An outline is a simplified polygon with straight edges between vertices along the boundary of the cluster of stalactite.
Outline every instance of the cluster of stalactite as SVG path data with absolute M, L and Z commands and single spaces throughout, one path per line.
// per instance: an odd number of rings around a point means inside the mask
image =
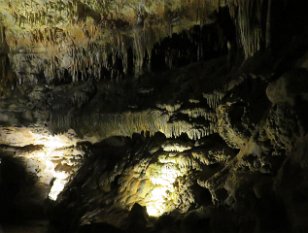
M 100 80 L 106 78 L 116 80 L 124 76 L 139 76 L 148 71 L 170 69 L 218 55 L 222 53 L 233 53 L 234 47 L 239 45 L 243 50 L 246 58 L 253 56 L 255 53 L 269 44 L 270 34 L 271 1 L 256 0 L 252 1 L 228 1 L 224 3 L 215 1 L 210 3 L 198 1 L 193 3 L 193 7 L 199 7 L 194 20 L 186 28 L 180 10 L 170 11 L 166 10 L 163 21 L 157 26 L 149 21 L 153 20 L 146 17 L 146 7 L 142 4 L 130 13 L 136 18 L 137 22 L 133 23 L 132 19 L 122 22 L 108 14 L 106 9 L 113 9 L 111 2 L 107 1 L 102 3 L 89 1 L 79 2 L 63 1 L 49 2 L 46 7 L 35 1 L 22 3 L 24 11 L 13 13 L 13 19 L 6 18 L 6 22 L 12 20 L 22 28 L 23 23 L 27 27 L 19 32 L 23 39 L 11 32 L 7 39 L 13 53 L 9 54 L 10 62 L 17 79 L 16 83 L 37 82 L 45 78 L 47 83 L 54 81 L 58 82 L 70 80 L 74 82 L 84 80 L 90 77 Z M 229 15 L 229 22 L 219 23 L 221 15 L 214 13 L 221 7 L 229 9 L 224 13 Z M 181 32 L 182 28 L 188 31 Z M 232 33 L 232 27 L 236 27 Z
M 14 13 L 13 18 L 20 26 L 24 23 L 30 25 L 29 32 L 22 32 L 24 39 L 30 36 L 29 43 L 35 44 L 32 49 L 19 43 L 16 48 L 11 48 L 14 53 L 8 55 L 13 72 L 17 77 L 16 83 L 37 82 L 45 78 L 46 82 L 81 81 L 91 77 L 99 80 L 106 78 L 116 80 L 124 76 L 138 76 L 143 73 L 152 70 L 170 69 L 187 64 L 192 61 L 197 61 L 218 55 L 218 51 L 231 53 L 235 43 L 242 47 L 246 58 L 253 56 L 256 52 L 269 45 L 271 18 L 271 1 L 259 0 L 248 1 L 206 2 L 195 2 L 195 7 L 199 6 L 195 23 L 200 25 L 185 32 L 172 34 L 173 28 L 181 23 L 181 16 L 177 13 L 172 11 L 167 14 L 170 20 L 165 23 L 170 25 L 165 27 L 156 27 L 147 23 L 133 25 L 129 22 L 117 23 L 104 13 L 112 4 L 108 1 L 100 3 L 86 2 L 49 2 L 46 7 L 35 1 L 22 3 L 24 11 Z M 212 24 L 210 15 L 221 7 L 227 7 L 231 22 L 226 25 Z M 141 18 L 145 10 L 141 3 L 136 14 Z M 19 38 L 11 34 L 9 44 L 13 47 L 13 40 L 19 41 Z M 229 31 L 233 23 L 235 27 L 234 34 L 225 31 L 227 26 Z M 72 25 L 72 29 L 61 25 L 65 20 Z M 126 28 L 130 28 L 130 33 L 125 33 Z M 35 26 L 36 23 L 47 27 Z M 6 41 L 2 33 L 1 40 Z M 101 20 L 108 22 L 101 25 Z M 2 73 L 6 69 L 7 65 L 2 69 Z M 58 24 L 50 21 L 57 20 Z M 115 23 L 114 30 L 111 26 Z M 101 16 L 95 16 L 100 12 Z M 91 17 L 90 21 L 85 17 Z M 102 17 L 98 21 L 96 17 Z M 236 43 L 234 38 L 238 38 Z
M 236 27 L 238 43 L 242 48 L 244 52 L 245 57 L 248 58 L 252 56 L 257 52 L 269 46 L 270 38 L 270 34 L 272 2 L 271 0 L 253 0 L 249 1 L 239 0 L 228 0 L 226 1 L 206 1 L 206 6 L 209 11 L 217 10 L 221 7 L 228 7 L 231 16 L 235 23 Z

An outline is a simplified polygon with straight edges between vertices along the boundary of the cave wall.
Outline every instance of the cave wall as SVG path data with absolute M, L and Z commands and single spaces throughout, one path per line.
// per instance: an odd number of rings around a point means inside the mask
M 307 232 L 307 116 L 308 65 L 307 46 L 308 31 L 304 0 L 290 1 L 269 0 L 181 1 L 48 1 L 45 6 L 42 1 L 4 1 L 0 2 L 0 171 L 1 203 L 8 202 L 0 215 L 1 219 L 10 219 L 13 211 L 21 213 L 18 218 L 25 220 L 42 217 L 50 220 L 50 232 L 198 232 Z M 37 200 L 35 214 L 27 216 L 25 209 L 34 207 L 33 199 Z M 14 189 L 12 184 L 23 177 Z

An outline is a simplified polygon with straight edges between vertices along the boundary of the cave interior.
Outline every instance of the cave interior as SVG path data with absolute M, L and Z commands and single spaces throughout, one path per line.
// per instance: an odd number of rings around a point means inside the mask
M 308 10 L 306 0 L 58 0 L 0 0 L 0 233 L 304 233 L 308 232 Z

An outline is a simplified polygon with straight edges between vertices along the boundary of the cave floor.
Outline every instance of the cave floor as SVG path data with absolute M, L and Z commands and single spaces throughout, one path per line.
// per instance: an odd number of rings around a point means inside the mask
M 0 228 L 0 233 L 46 233 L 48 228 L 49 222 L 46 220 L 41 220 L 39 221 L 31 221 L 20 224 L 14 224 L 4 225 L 1 230 Z

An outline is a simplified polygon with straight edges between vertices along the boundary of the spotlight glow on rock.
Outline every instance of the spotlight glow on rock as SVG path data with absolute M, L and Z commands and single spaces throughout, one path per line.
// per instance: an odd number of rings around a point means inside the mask
M 63 159 L 69 154 L 68 149 L 74 145 L 74 141 L 64 135 L 44 135 L 36 134 L 37 144 L 43 144 L 44 146 L 43 150 L 41 154 L 41 163 L 45 164 L 45 170 L 43 170 L 43 173 L 48 173 L 47 175 L 45 174 L 45 178 L 49 179 L 49 183 L 51 186 L 50 191 L 47 197 L 52 200 L 56 200 L 58 196 L 63 190 L 65 186 L 68 181 L 70 174 L 64 171 L 58 171 L 56 168 L 56 163 L 52 160 L 59 159 Z
M 51 200 L 56 200 L 59 194 L 61 193 L 65 186 L 68 180 L 69 176 L 67 173 L 63 172 L 55 172 L 54 175 L 54 180 L 48 196 Z
M 43 194 L 52 200 L 56 200 L 58 196 L 62 191 L 71 176 L 77 169 L 79 165 L 77 157 L 82 157 L 84 152 L 77 149 L 75 146 L 79 139 L 75 135 L 71 130 L 67 133 L 55 135 L 51 135 L 47 130 L 40 128 L 23 128 L 12 127 L 8 128 L 4 128 L 0 129 L 0 143 L 20 147 L 33 146 L 28 150 L 21 150 L 16 156 L 24 159 L 28 171 L 36 176 L 37 176 L 39 185 L 43 186 L 46 193 Z
M 167 212 L 174 210 L 173 200 L 178 198 L 177 194 L 174 189 L 174 182 L 176 181 L 177 177 L 181 176 L 180 171 L 174 166 L 163 165 L 162 167 L 155 164 L 151 164 L 148 170 L 148 175 L 153 186 L 153 188 L 145 200 L 146 204 L 146 208 L 148 215 L 154 217 L 158 217 L 162 215 Z

